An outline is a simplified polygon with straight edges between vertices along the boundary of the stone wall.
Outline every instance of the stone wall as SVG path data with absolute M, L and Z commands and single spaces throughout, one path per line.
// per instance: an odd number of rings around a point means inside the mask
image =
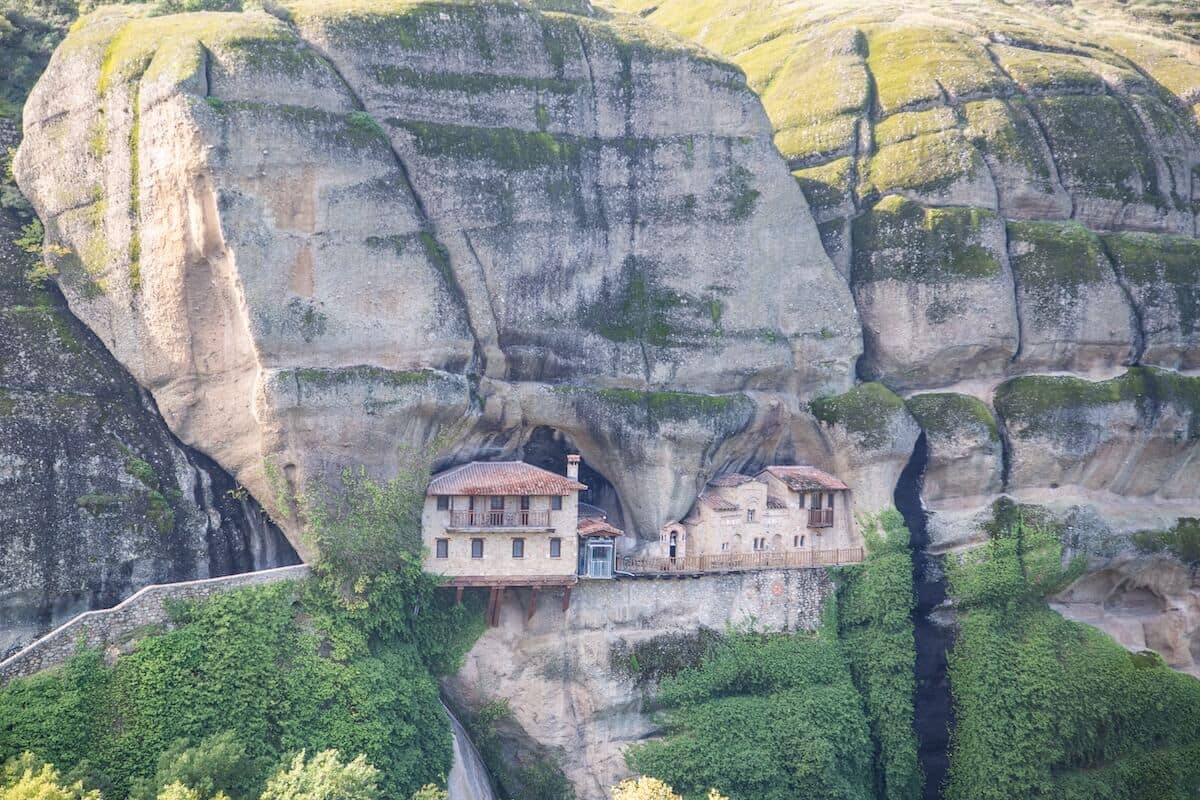
M 166 600 L 197 599 L 232 589 L 306 577 L 309 573 L 308 565 L 301 564 L 262 571 L 215 578 L 147 586 L 112 608 L 86 612 L 75 617 L 0 663 L 0 687 L 15 678 L 26 676 L 61 663 L 76 652 L 81 640 L 89 647 L 100 647 L 116 643 L 142 627 L 169 622 Z
M 834 586 L 826 569 L 814 568 L 715 574 L 698 577 L 624 578 L 612 581 L 582 581 L 573 588 L 569 610 L 562 611 L 562 590 L 538 592 L 533 616 L 527 619 L 531 592 L 507 590 L 498 626 L 487 630 L 468 653 L 459 672 L 442 683 L 452 706 L 469 711 L 496 700 L 506 701 L 513 715 L 499 732 L 510 750 L 520 751 L 520 742 L 532 741 L 555 755 L 581 800 L 603 800 L 609 787 L 628 775 L 622 755 L 628 745 L 659 733 L 647 702 L 654 688 L 629 671 L 629 653 L 637 650 L 671 648 L 704 628 L 720 633 L 730 626 L 768 631 L 812 631 L 817 627 Z

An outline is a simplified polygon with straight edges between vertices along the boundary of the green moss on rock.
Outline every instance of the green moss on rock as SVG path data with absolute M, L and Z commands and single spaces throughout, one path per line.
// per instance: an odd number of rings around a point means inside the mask
M 1037 179 L 1048 181 L 1052 178 L 1049 165 L 1040 145 L 1041 136 L 1029 111 L 1028 102 L 1019 96 L 1005 100 L 991 99 L 971 102 L 964 105 L 967 127 L 965 132 L 969 140 L 983 153 L 996 159 L 1001 165 L 1018 168 Z
M 1150 308 L 1171 305 L 1178 316 L 1181 333 L 1190 336 L 1200 332 L 1200 241 L 1188 237 L 1141 233 L 1112 233 L 1101 236 L 1119 274 L 1138 290 L 1144 304 Z
M 872 382 L 861 384 L 841 395 L 813 399 L 809 406 L 814 417 L 825 424 L 839 426 L 856 435 L 861 443 L 871 448 L 881 448 L 890 444 L 893 421 L 905 414 L 905 401 L 881 383 Z
M 526 170 L 567 165 L 576 160 L 581 143 L 573 137 L 557 136 L 541 131 L 531 132 L 508 128 L 484 128 L 389 119 L 387 123 L 410 132 L 420 153 L 428 157 L 441 157 L 488 162 L 506 170 Z
M 1120 376 L 1106 381 L 1092 382 L 1069 376 L 1023 376 L 1008 381 L 997 388 L 994 401 L 997 412 L 1005 422 L 1020 422 L 1020 439 L 1046 435 L 1069 438 L 1081 434 L 1081 413 L 1091 409 L 1120 404 L 1133 404 L 1137 408 L 1146 429 L 1168 407 L 1188 418 L 1187 441 L 1200 440 L 1200 377 L 1188 377 L 1174 372 L 1136 366 Z
M 809 205 L 815 213 L 839 207 L 849 199 L 852 161 L 849 157 L 843 157 L 819 166 L 796 170 L 791 173 L 803 192 Z
M 584 327 L 614 342 L 642 342 L 650 345 L 698 347 L 711 337 L 721 335 L 722 307 L 720 297 L 714 291 L 698 296 L 667 287 L 658 279 L 656 263 L 630 255 L 624 262 L 620 279 L 614 287 L 605 282 L 596 300 L 580 309 L 577 316 Z
M 974 396 L 952 393 L 930 393 L 913 396 L 906 401 L 906 405 L 922 429 L 931 436 L 985 438 L 994 442 L 1001 440 L 995 418 L 986 404 Z
M 1000 274 L 1001 264 L 998 254 L 991 249 L 986 240 L 990 229 L 999 225 L 995 212 L 977 208 L 927 208 L 901 197 L 893 195 L 882 199 L 871 210 L 855 219 L 852 230 L 854 259 L 852 277 L 854 283 L 861 284 L 891 279 L 904 282 L 931 284 L 990 278 Z
M 1082 286 L 1107 281 L 1111 275 L 1100 241 L 1096 234 L 1077 222 L 1043 222 L 1011 221 L 1007 224 L 1011 265 L 1018 274 L 1022 287 L 1037 291 L 1049 291 L 1061 288 L 1076 289 Z
M 894 144 L 928 134 L 950 130 L 957 127 L 957 121 L 952 109 L 944 106 L 922 111 L 900 112 L 889 115 L 875 124 L 874 129 L 875 142 L 879 146 Z
M 1123 99 L 1106 95 L 1060 95 L 1033 99 L 1032 104 L 1045 129 L 1061 175 L 1068 187 L 1102 198 L 1130 202 L 1163 203 L 1158 191 L 1156 172 L 1149 145 L 1143 135 L 1135 115 Z

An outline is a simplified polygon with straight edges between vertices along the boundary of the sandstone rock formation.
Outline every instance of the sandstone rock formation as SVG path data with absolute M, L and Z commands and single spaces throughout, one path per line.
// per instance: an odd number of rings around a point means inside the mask
M 820 623 L 822 605 L 834 589 L 824 570 L 775 571 L 679 579 L 581 583 L 572 593 L 570 609 L 563 613 L 558 595 L 540 593 L 533 616 L 527 620 L 528 593 L 508 593 L 498 627 L 489 629 L 468 653 L 463 668 L 443 685 L 455 704 L 472 710 L 499 699 L 507 700 L 519 733 L 508 738 L 530 737 L 549 751 L 574 785 L 580 800 L 601 800 L 609 796 L 608 788 L 630 774 L 622 758 L 625 747 L 659 732 L 647 708 L 659 675 L 692 664 L 704 651 L 696 645 L 732 627 L 752 626 L 760 631 L 812 631 Z
M 261 499 L 273 494 L 263 463 L 276 462 L 293 489 L 346 463 L 362 462 L 380 474 L 395 468 L 398 446 L 426 442 L 442 423 L 467 418 L 459 452 L 516 451 L 537 426 L 575 433 L 592 425 L 587 409 L 607 409 L 605 436 L 623 441 L 675 437 L 657 418 L 685 420 L 674 450 L 643 463 L 632 450 L 606 453 L 571 438 L 620 490 L 632 522 L 645 531 L 687 507 L 696 482 L 677 478 L 712 469 L 709 450 L 749 423 L 749 410 L 708 418 L 712 406 L 754 409 L 760 394 L 790 397 L 849 389 L 860 333 L 850 294 L 823 251 L 803 198 L 774 149 L 768 121 L 736 70 L 631 18 L 541 11 L 523 4 L 325 3 L 314 0 L 264 12 L 146 17 L 142 8 L 106 9 L 91 16 L 63 43 L 29 101 L 16 174 L 47 225 L 50 240 L 72 250 L 57 265 L 71 307 L 152 393 L 172 430 L 216 459 Z M 634 486 L 660 486 L 659 496 L 634 500 Z
M 212 576 L 293 563 L 292 549 L 250 498 L 236 492 L 236 484 L 222 469 L 175 439 L 139 387 L 86 328 L 71 315 L 57 290 L 30 288 L 24 274 L 37 262 L 12 242 L 20 236 L 20 220 L 7 210 L 0 215 L 0 658 L 81 611 L 110 606 L 147 584 Z M 0 150 L 16 139 L 12 126 L 0 119 Z

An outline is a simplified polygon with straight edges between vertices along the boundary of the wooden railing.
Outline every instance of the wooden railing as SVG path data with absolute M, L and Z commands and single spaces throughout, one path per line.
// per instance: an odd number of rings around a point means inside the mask
M 808 549 L 785 551 L 763 551 L 747 553 L 724 553 L 673 558 L 665 557 L 636 557 L 622 556 L 617 559 L 617 570 L 634 573 L 690 573 L 778 568 L 798 568 L 843 565 L 861 563 L 865 556 L 863 547 L 818 550 Z
M 812 528 L 825 527 L 832 527 L 834 523 L 834 510 L 830 508 L 810 508 L 808 516 L 808 527 Z
M 451 511 L 450 528 L 550 528 L 550 512 L 546 510 L 486 510 L 484 511 Z

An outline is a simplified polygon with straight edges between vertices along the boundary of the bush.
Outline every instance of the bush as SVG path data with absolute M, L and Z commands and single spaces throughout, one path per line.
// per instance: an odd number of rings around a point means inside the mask
M 829 624 L 819 635 L 765 635 L 746 633 L 729 635 L 698 668 L 686 670 L 662 682 L 658 701 L 665 707 L 665 738 L 630 748 L 626 759 L 632 770 L 664 780 L 688 797 L 703 797 L 713 785 L 733 796 L 766 800 L 792 800 L 799 797 L 819 797 L 831 800 L 866 800 L 871 797 L 871 742 L 860 699 Z
M 876 747 L 875 772 L 876 796 L 890 800 L 917 798 L 921 795 L 922 777 L 917 758 L 917 742 L 913 726 L 914 669 L 916 657 L 912 617 L 915 600 L 912 580 L 913 566 L 908 544 L 910 535 L 899 512 L 889 510 L 861 521 L 869 555 L 862 565 L 841 569 L 837 596 L 838 632 L 854 681 L 863 698 Z
M 375 800 L 379 797 L 378 772 L 361 754 L 349 763 L 342 763 L 336 750 L 325 750 L 317 754 L 306 764 L 304 751 L 295 756 L 289 768 L 281 771 L 271 778 L 259 800 Z
M 98 791 L 85 791 L 82 783 L 66 784 L 52 765 L 39 762 L 33 755 L 28 752 L 6 763 L 0 786 L 0 800 L 102 800 Z
M 1168 669 L 1159 658 L 1132 654 L 1095 629 L 1066 620 L 1045 606 L 1042 597 L 1072 575 L 1061 567 L 1061 549 L 1047 532 L 1017 524 L 976 552 L 949 567 L 951 589 L 963 608 L 958 639 L 948 661 L 957 722 L 952 734 L 947 800 L 1007 800 L 1014 797 L 1107 798 L 1130 800 L 1165 800 L 1193 798 L 1200 781 L 1200 682 Z

